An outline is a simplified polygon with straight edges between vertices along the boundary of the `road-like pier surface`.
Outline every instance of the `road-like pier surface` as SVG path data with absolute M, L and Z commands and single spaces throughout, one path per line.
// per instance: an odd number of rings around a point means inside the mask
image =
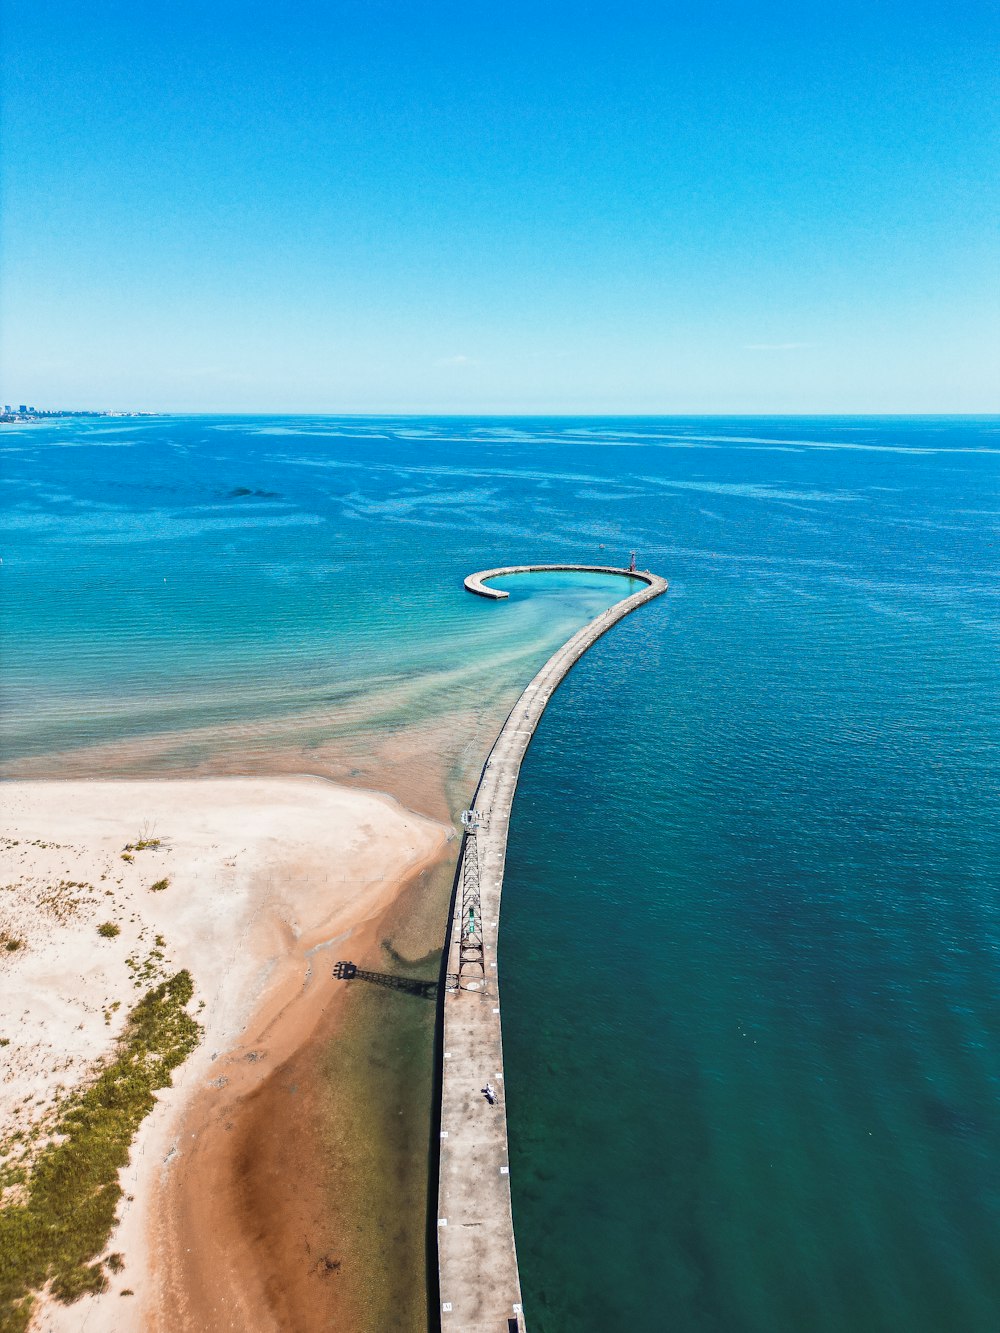
M 668 589 L 666 580 L 648 572 L 612 567 L 569 565 L 532 565 L 499 568 L 470 575 L 464 582 L 468 591 L 493 599 L 507 598 L 507 592 L 486 586 L 485 580 L 521 573 L 548 571 L 602 572 L 639 580 L 643 586 L 606 610 L 570 638 L 535 675 L 511 711 L 486 761 L 472 805 L 479 817 L 474 830 L 466 833 L 459 863 L 448 940 L 447 982 L 443 1002 L 442 1086 L 437 1231 L 442 1329 L 447 1333 L 523 1333 L 525 1328 L 512 1223 L 497 964 L 498 926 L 510 813 L 522 760 L 544 708 L 564 676 L 591 644 L 623 617 Z

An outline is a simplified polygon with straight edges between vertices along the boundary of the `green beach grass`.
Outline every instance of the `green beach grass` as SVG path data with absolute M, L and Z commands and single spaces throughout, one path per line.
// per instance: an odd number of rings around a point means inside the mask
M 198 1043 L 202 1030 L 186 1009 L 194 991 L 190 974 L 184 969 L 148 991 L 130 1013 L 113 1059 L 97 1075 L 93 1083 L 64 1100 L 48 1141 L 25 1167 L 22 1162 L 0 1168 L 0 1184 L 6 1196 L 0 1215 L 0 1332 L 22 1333 L 30 1321 L 36 1293 L 50 1282 L 52 1295 L 68 1304 L 85 1294 L 103 1291 L 108 1286 L 106 1267 L 117 1273 L 121 1266 L 119 1255 L 99 1262 L 114 1226 L 122 1192 L 117 1173 L 127 1164 L 133 1137 L 155 1103 L 154 1091 L 170 1084 L 172 1070 L 182 1063 Z M 5 1158 L 13 1144 L 3 1144 Z

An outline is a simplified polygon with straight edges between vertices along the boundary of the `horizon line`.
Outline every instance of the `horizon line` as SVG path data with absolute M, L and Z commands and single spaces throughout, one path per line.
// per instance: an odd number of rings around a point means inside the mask
M 59 414 L 64 416 L 128 414 L 146 416 L 258 417 L 265 416 L 298 417 L 347 417 L 363 419 L 394 417 L 432 417 L 450 419 L 483 418 L 617 419 L 724 418 L 863 418 L 1000 418 L 1000 409 L 924 410 L 824 410 L 820 409 L 798 410 L 737 410 L 675 409 L 667 411 L 556 410 L 552 409 L 523 410 L 472 409 L 463 411 L 422 408 L 340 410 L 329 408 L 260 409 L 192 408 L 156 408 L 129 406 L 90 407 L 35 407 L 38 415 Z M 0 424 L 30 424 L 23 421 Z

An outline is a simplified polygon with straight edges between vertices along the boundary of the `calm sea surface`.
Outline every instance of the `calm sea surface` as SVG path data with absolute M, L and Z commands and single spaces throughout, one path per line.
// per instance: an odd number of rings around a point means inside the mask
M 170 737 L 174 767 L 223 747 L 263 766 L 277 735 L 307 753 L 342 734 L 378 734 L 500 707 L 557 643 L 618 594 L 602 578 L 537 578 L 498 607 L 461 592 L 465 572 L 505 561 L 625 562 L 629 549 L 670 580 L 670 591 L 598 642 L 556 695 L 529 750 L 514 811 L 501 944 L 513 1198 L 526 1311 L 534 1333 L 587 1329 L 752 1333 L 994 1333 L 1000 1326 L 1000 582 L 1000 422 L 996 419 L 500 419 L 162 418 L 5 427 L 0 433 L 3 755 L 8 773 L 93 747 Z

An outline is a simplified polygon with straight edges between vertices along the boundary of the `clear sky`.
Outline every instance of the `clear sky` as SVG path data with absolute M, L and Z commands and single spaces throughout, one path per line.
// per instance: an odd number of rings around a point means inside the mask
M 998 409 L 998 18 L 993 0 L 607 2 L 380 0 L 6 0 L 0 394 L 4 402 L 184 410 L 606 412 L 989 411 Z

